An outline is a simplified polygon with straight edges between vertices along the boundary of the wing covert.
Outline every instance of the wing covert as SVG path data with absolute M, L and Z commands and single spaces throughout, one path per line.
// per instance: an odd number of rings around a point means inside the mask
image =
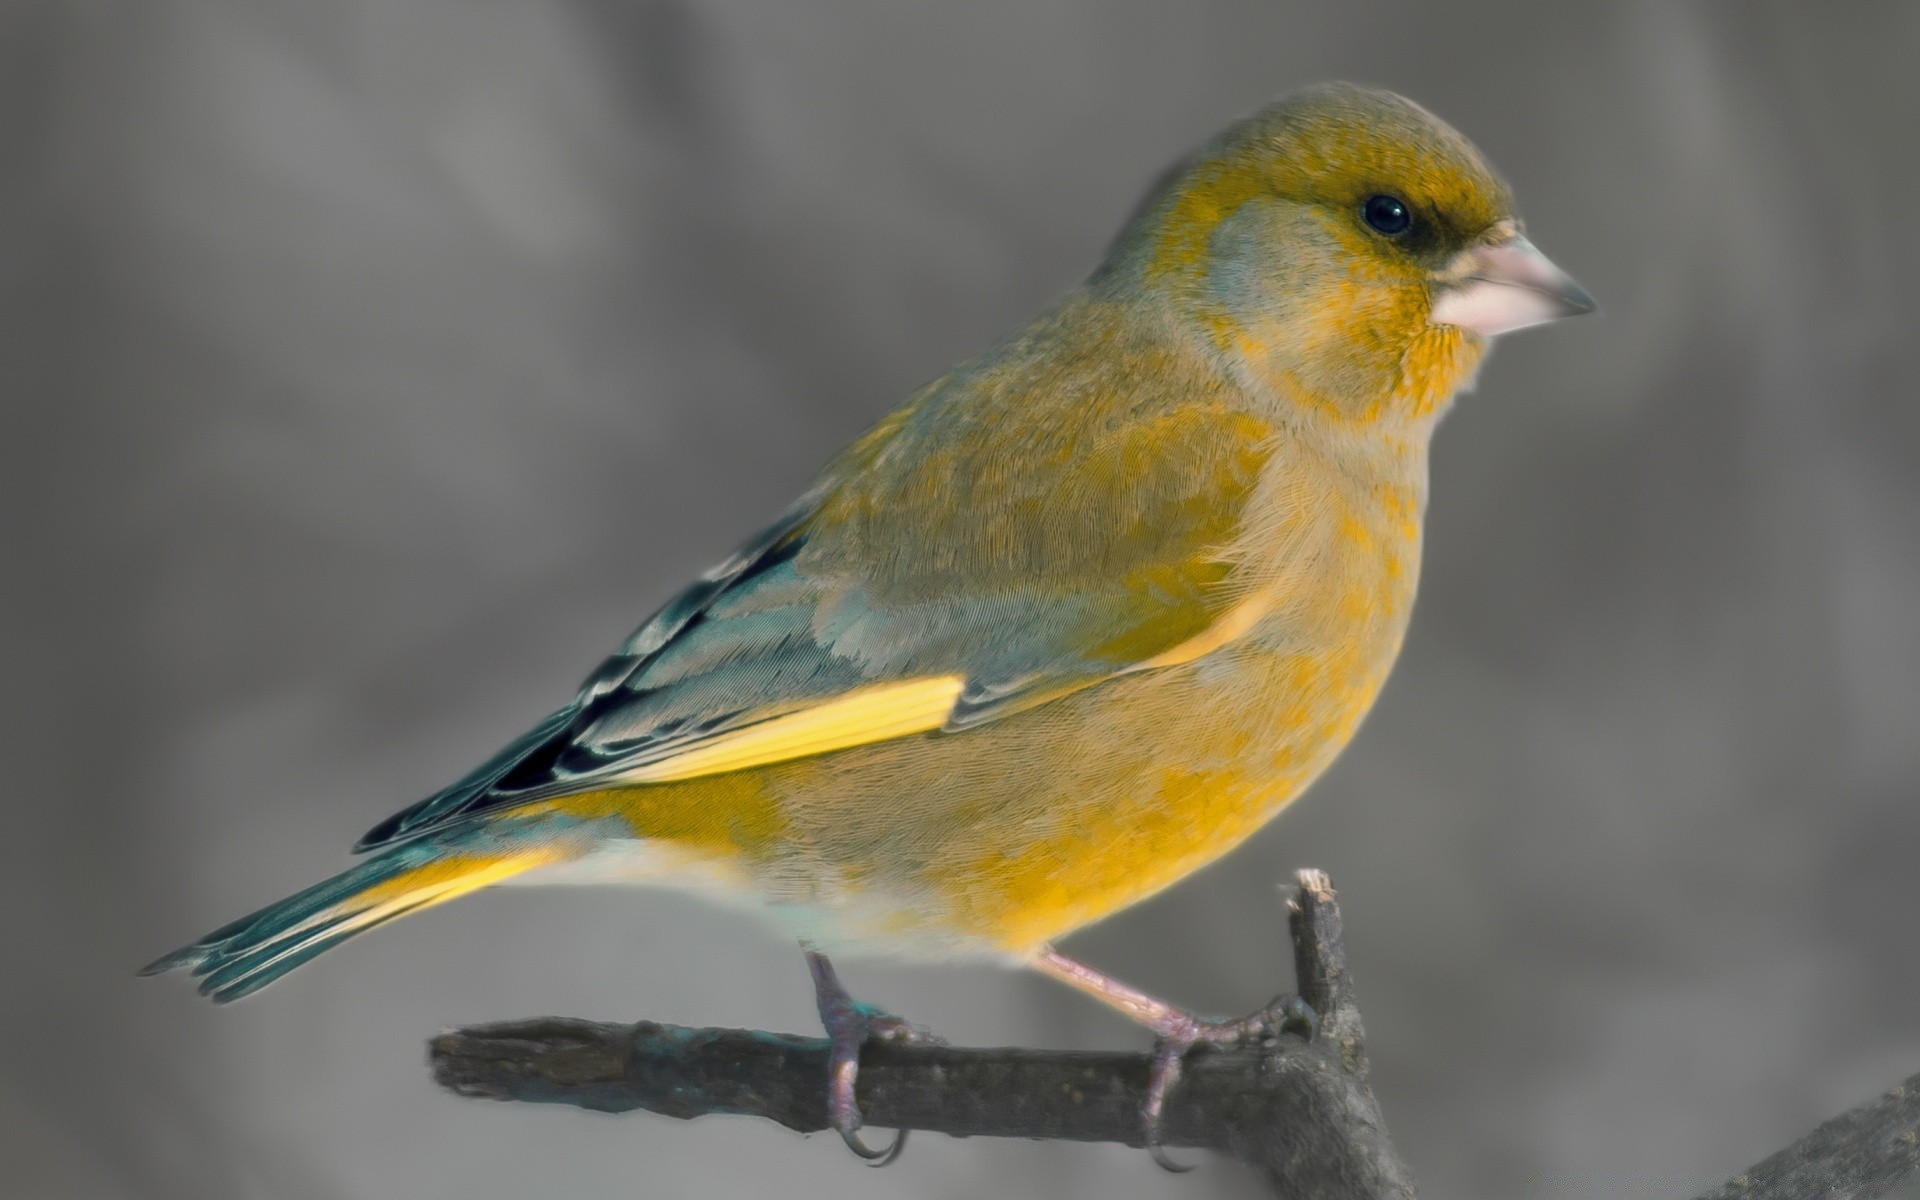
M 653 782 L 744 768 L 909 734 L 964 731 L 1049 701 L 1206 641 L 1205 633 L 1246 598 L 1232 577 L 1240 518 L 1274 444 L 1275 429 L 1197 388 L 1180 403 L 1150 410 L 1126 388 L 1095 389 L 1088 380 L 994 382 L 961 371 L 893 412 L 830 466 L 815 489 L 763 535 L 669 602 L 594 672 L 574 700 L 459 782 L 375 828 L 357 850 L 403 841 L 477 813 L 599 786 Z M 1014 386 L 1079 388 L 1079 407 L 1040 423 L 999 420 Z

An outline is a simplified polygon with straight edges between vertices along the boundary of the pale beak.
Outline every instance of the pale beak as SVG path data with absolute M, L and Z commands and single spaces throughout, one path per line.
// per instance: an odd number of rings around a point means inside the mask
M 1498 243 L 1471 248 L 1460 253 L 1436 279 L 1430 317 L 1432 323 L 1460 327 L 1489 337 L 1595 310 L 1596 303 L 1584 289 L 1522 236 L 1515 235 Z

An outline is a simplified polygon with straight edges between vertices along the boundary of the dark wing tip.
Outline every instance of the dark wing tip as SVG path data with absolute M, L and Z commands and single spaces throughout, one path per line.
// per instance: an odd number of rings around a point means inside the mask
M 581 710 L 576 702 L 558 709 L 451 786 L 387 818 L 360 837 L 353 847 L 353 853 L 365 853 L 407 840 L 430 831 L 471 810 L 493 792 L 502 779 L 544 748 L 557 753 L 557 748 L 548 745 L 558 738 L 563 746 L 569 727 Z
M 400 833 L 406 823 L 404 819 L 411 809 L 388 817 L 361 836 L 352 846 L 352 853 L 362 854 L 394 840 Z
M 196 944 L 178 949 L 151 962 L 140 968 L 136 973 L 137 977 L 151 977 L 195 965 L 201 955 L 201 948 Z

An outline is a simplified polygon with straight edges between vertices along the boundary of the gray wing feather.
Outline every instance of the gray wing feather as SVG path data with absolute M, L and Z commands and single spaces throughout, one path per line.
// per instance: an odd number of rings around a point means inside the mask
M 687 632 L 706 622 L 717 603 L 730 592 L 749 589 L 757 575 L 774 575 L 792 559 L 803 539 L 798 533 L 813 509 L 811 493 L 741 550 L 678 594 L 643 624 L 589 675 L 574 698 L 457 782 L 381 822 L 355 843 L 355 852 L 366 852 L 413 839 L 479 812 L 568 789 L 574 782 L 603 770 L 606 763 L 704 737 L 743 711 L 749 693 L 743 679 L 721 694 L 741 702 L 730 710 L 710 704 L 668 703 L 661 688 L 678 672 L 684 679 L 694 650 L 679 648 Z M 655 684 L 638 679 L 670 648 L 676 648 Z M 725 641 L 708 637 L 706 653 L 711 657 Z

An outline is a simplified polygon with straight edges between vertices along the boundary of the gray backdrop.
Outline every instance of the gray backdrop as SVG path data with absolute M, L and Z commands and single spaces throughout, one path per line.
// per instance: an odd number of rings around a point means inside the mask
M 1342 76 L 1401 89 L 1466 130 L 1511 177 L 1536 240 L 1599 295 L 1606 314 L 1511 340 L 1438 436 L 1427 582 L 1405 659 L 1356 746 L 1302 804 L 1224 864 L 1071 943 L 1096 964 L 1208 1011 L 1244 1011 L 1287 984 L 1277 880 L 1319 864 L 1341 887 L 1386 1116 L 1430 1196 L 1660 1197 L 1711 1181 L 1919 1067 L 1920 415 L 1915 386 L 1918 6 L 1165 3 L 656 0 L 15 3 L 0 15 L 0 479 L 5 492 L 5 826 L 0 842 L 0 1192 L 30 1198 L 1251 1196 L 1251 1177 L 1226 1162 L 1174 1179 L 1123 1148 L 921 1140 L 887 1173 L 862 1170 L 836 1142 L 721 1118 L 691 1124 L 455 1101 L 428 1084 L 421 1041 L 445 1024 L 548 1012 L 812 1029 L 799 958 L 747 920 L 654 892 L 489 892 L 356 942 L 254 1000 L 223 1011 L 131 970 L 156 953 L 341 866 L 362 829 L 452 777 L 547 709 L 650 608 L 784 504 L 828 454 L 916 384 L 1026 316 L 1085 272 L 1155 171 L 1237 114 L 1299 83 Z M 996 971 L 852 965 L 857 990 L 965 1042 L 1133 1047 L 1141 1035 L 1048 982 Z

